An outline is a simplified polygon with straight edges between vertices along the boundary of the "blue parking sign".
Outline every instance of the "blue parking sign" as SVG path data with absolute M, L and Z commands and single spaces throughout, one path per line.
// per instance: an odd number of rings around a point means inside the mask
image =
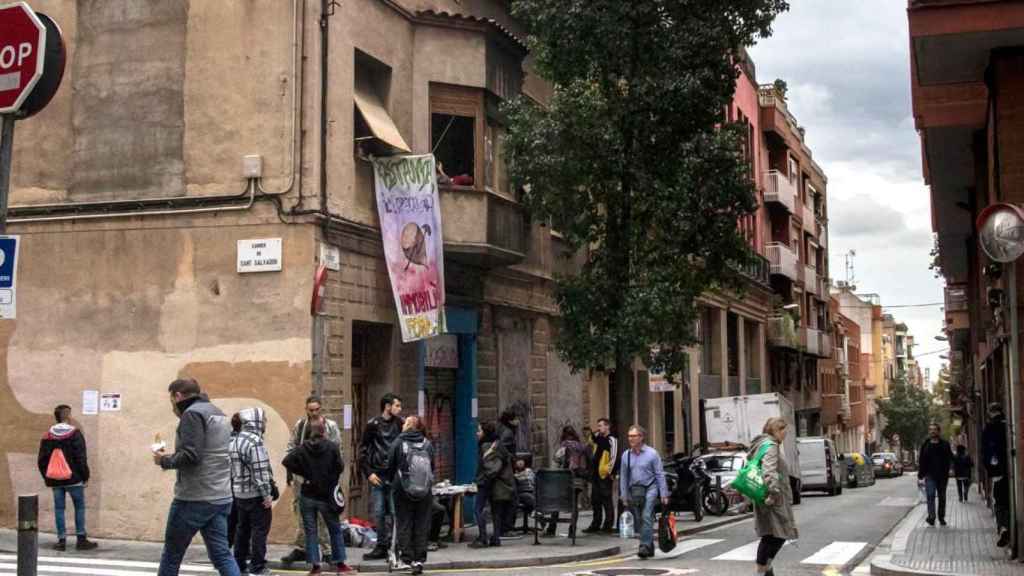
M 18 236 L 2 236 L 0 239 L 0 289 L 8 289 L 15 287 L 16 262 L 18 249 Z

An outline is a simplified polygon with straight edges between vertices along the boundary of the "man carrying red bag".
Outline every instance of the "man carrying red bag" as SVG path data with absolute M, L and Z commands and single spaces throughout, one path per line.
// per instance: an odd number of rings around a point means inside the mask
M 52 488 L 54 499 L 54 511 L 58 540 L 53 548 L 58 551 L 66 550 L 65 508 L 67 495 L 71 496 L 75 510 L 75 526 L 77 537 L 76 550 L 94 550 L 98 545 L 87 538 L 85 510 L 85 487 L 90 477 L 85 439 L 81 431 L 70 422 L 71 407 L 63 404 L 54 409 L 56 424 L 51 427 L 41 440 L 38 457 L 38 467 L 46 485 Z

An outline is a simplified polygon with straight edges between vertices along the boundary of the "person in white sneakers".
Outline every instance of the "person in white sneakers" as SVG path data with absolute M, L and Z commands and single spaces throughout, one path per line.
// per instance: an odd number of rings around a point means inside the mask
M 38 457 L 38 467 L 46 485 L 52 489 L 54 500 L 54 510 L 58 541 L 53 548 L 58 551 L 66 551 L 66 527 L 65 520 L 66 496 L 70 494 L 75 510 L 75 526 L 77 538 L 76 550 L 91 550 L 97 548 L 97 544 L 87 538 L 86 521 L 85 487 L 90 477 L 90 470 L 88 465 L 86 444 L 83 433 L 70 421 L 71 407 L 62 403 L 54 409 L 55 423 L 41 439 Z

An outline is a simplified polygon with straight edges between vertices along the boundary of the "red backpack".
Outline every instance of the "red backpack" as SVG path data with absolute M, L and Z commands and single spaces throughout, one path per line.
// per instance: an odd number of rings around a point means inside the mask
M 72 471 L 67 461 L 61 448 L 54 448 L 51 454 L 47 467 L 45 477 L 50 480 L 63 481 L 68 480 L 72 478 Z

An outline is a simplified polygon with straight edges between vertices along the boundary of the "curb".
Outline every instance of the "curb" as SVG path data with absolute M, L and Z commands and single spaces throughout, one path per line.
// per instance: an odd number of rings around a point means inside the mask
M 424 569 L 438 570 L 504 569 L 509 568 L 546 566 L 591 560 L 618 555 L 622 551 L 618 545 L 572 554 L 549 556 L 536 555 L 527 557 L 492 560 L 469 560 L 429 561 L 424 565 Z M 387 570 L 387 564 L 380 562 L 357 562 L 349 565 L 361 572 L 378 572 Z M 269 562 L 268 566 L 276 563 L 278 569 L 284 569 L 279 562 Z
M 957 576 L 957 573 L 924 571 L 907 568 L 899 565 L 891 561 L 891 555 L 880 555 L 871 560 L 871 576 Z M 960 576 L 970 576 L 965 574 L 960 574 Z
M 753 513 L 742 514 L 711 523 L 699 523 L 693 526 L 677 531 L 677 537 L 693 535 L 705 532 L 722 527 L 738 523 L 744 521 L 753 517 Z

